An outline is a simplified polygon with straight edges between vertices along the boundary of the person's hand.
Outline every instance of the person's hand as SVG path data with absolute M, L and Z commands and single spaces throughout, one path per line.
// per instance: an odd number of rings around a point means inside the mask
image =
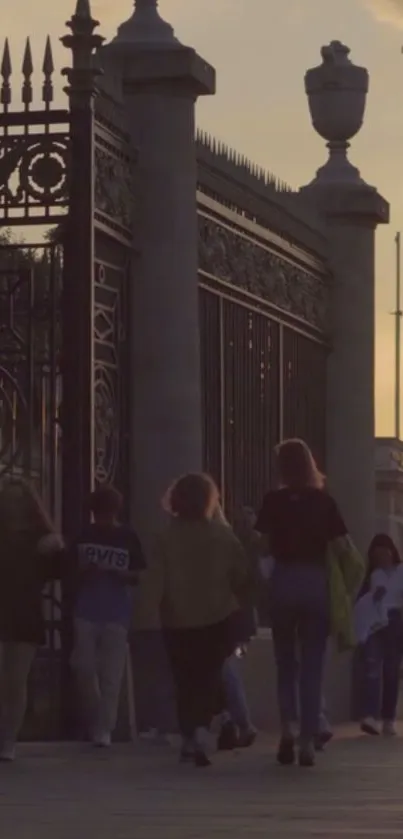
M 378 586 L 373 595 L 373 598 L 375 603 L 379 603 L 384 597 L 386 593 L 386 588 L 383 586 Z

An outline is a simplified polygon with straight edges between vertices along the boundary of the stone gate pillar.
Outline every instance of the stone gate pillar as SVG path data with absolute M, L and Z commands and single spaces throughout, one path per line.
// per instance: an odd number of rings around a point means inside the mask
M 130 381 L 127 386 L 132 390 L 131 461 L 133 515 L 147 543 L 159 521 L 161 495 L 173 478 L 188 470 L 200 470 L 202 462 L 201 408 L 198 310 L 198 248 L 196 192 L 195 105 L 198 96 L 215 93 L 215 71 L 192 50 L 176 40 L 173 29 L 159 16 L 157 0 L 136 0 L 132 17 L 119 28 L 116 38 L 103 51 L 105 61 L 113 63 L 114 71 L 122 80 L 127 121 L 133 142 L 138 151 L 135 230 L 135 243 L 138 248 L 138 257 L 134 259 L 131 272 L 132 344 Z
M 349 59 L 349 49 L 337 41 L 322 49 L 322 64 L 308 71 L 304 80 L 313 126 L 320 135 L 328 141 L 329 160 L 318 172 L 313 182 L 300 191 L 316 204 L 326 223 L 333 280 L 331 291 L 330 330 L 331 351 L 328 363 L 327 388 L 327 471 L 330 489 L 338 500 L 355 541 L 362 551 L 366 550 L 375 527 L 374 401 L 375 367 L 375 315 L 374 296 L 375 274 L 375 231 L 378 224 L 389 223 L 389 206 L 375 188 L 365 183 L 347 157 L 348 142 L 360 129 L 363 121 L 368 83 L 368 70 L 354 65 Z

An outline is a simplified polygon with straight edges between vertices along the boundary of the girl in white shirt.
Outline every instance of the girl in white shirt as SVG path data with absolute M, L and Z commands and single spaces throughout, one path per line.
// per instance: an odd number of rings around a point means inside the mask
M 374 602 L 382 605 L 382 609 L 387 619 L 387 624 L 370 634 L 362 648 L 363 658 L 362 712 L 361 730 L 368 735 L 380 735 L 379 721 L 383 722 L 383 734 L 388 735 L 396 735 L 395 721 L 398 700 L 400 672 L 403 656 L 403 566 L 396 546 L 388 534 L 381 533 L 374 536 L 368 552 L 368 566 L 367 589 L 372 595 Z

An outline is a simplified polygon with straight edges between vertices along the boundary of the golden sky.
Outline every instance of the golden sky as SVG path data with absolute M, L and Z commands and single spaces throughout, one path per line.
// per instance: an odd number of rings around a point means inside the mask
M 195 47 L 218 70 L 218 96 L 198 104 L 198 121 L 200 125 L 295 187 L 308 183 L 326 157 L 324 144 L 311 127 L 304 92 L 303 80 L 306 69 L 320 62 L 320 46 L 334 39 L 342 40 L 351 48 L 353 61 L 369 68 L 371 80 L 366 119 L 360 135 L 353 141 L 350 157 L 367 181 L 376 186 L 391 203 L 391 227 L 380 229 L 377 240 L 377 430 L 379 434 L 393 434 L 393 409 L 394 343 L 393 324 L 395 263 L 394 240 L 396 231 L 403 228 L 403 55 L 403 0 L 160 0 L 160 11 L 174 26 L 179 39 Z M 10 37 L 15 75 L 20 63 L 24 37 L 31 35 L 34 56 L 39 66 L 47 32 L 53 37 L 55 62 L 58 67 L 69 61 L 57 39 L 65 32 L 64 23 L 72 14 L 75 0 L 17 0 L 13 3 L 0 3 L 0 31 Z M 119 24 L 130 15 L 132 0 L 93 0 L 93 12 L 102 24 L 100 32 L 109 39 Z

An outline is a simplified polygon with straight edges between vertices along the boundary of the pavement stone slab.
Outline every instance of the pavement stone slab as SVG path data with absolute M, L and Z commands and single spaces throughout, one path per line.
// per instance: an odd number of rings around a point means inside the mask
M 212 769 L 200 770 L 178 764 L 175 749 L 141 742 L 133 745 L 117 746 L 108 753 L 94 752 L 87 746 L 68 744 L 37 744 L 21 746 L 19 758 L 13 765 L 0 765 L 0 839 L 127 839 L 290 839 L 302 839 L 306 837 L 388 839 L 403 836 L 403 739 L 361 738 L 354 729 L 341 730 L 314 770 L 275 766 L 275 742 L 263 736 L 250 751 L 217 756 Z

